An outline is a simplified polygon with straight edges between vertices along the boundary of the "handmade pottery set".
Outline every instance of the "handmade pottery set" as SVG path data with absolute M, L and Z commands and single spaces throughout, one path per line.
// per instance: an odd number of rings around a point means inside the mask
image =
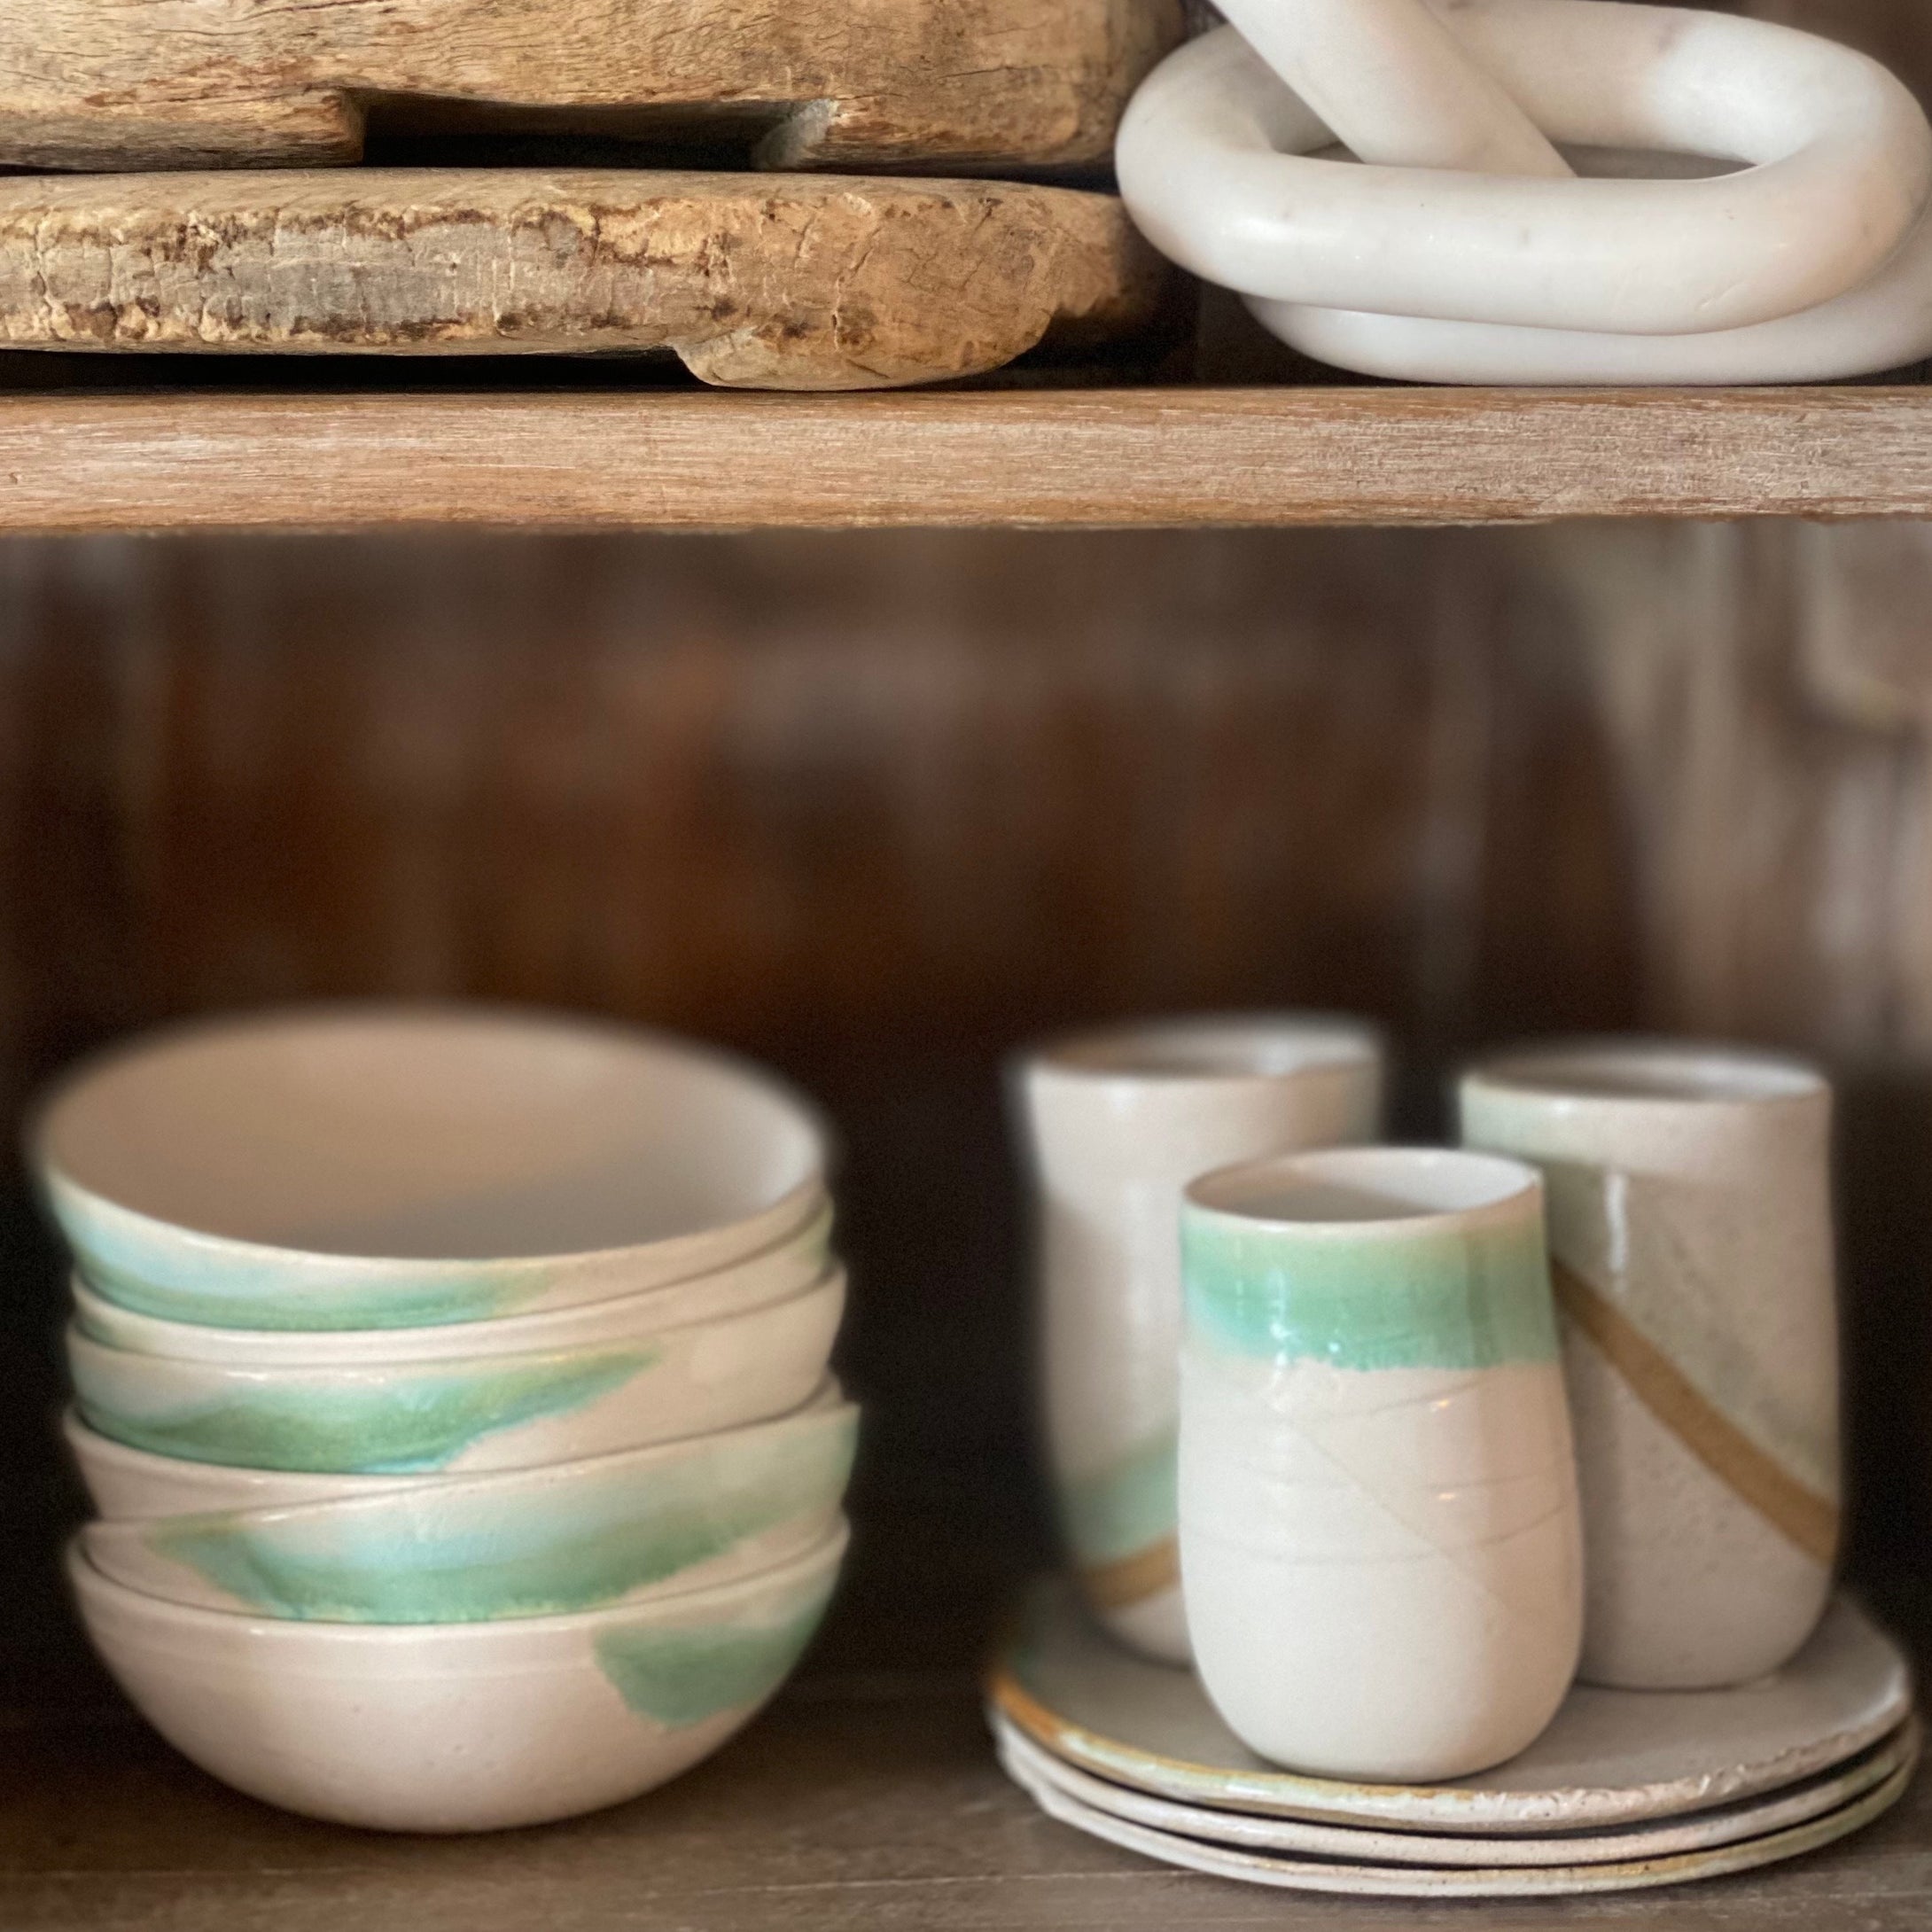
M 1032 1604 L 992 1679 L 991 1715 L 1006 1767 L 1054 1816 L 1159 1858 L 1265 1883 L 1322 1889 L 1477 1895 L 1650 1885 L 1772 1861 L 1854 1830 L 1899 1796 L 1918 1754 L 1908 1671 L 1894 1644 L 1831 1585 L 1838 1535 L 1838 1396 L 1827 1083 L 1803 1063 L 1741 1051 L 1622 1040 L 1517 1050 L 1484 1060 L 1460 1083 L 1461 1149 L 1374 1146 L 1383 1075 L 1374 1034 L 1352 1022 L 1288 1017 L 1154 1024 L 1048 1046 L 1022 1067 L 1017 1091 L 1038 1192 L 1048 1438 L 1079 1596 L 1059 1585 Z
M 1932 355 L 1932 133 L 1909 90 L 1865 55 L 1796 29 L 1709 12 L 1572 0 L 1219 0 L 1231 24 L 1174 51 L 1140 88 L 1117 136 L 1121 195 L 1142 231 L 1172 261 L 1243 295 L 1265 327 L 1306 354 L 1351 370 L 1430 382 L 1626 384 L 1808 382 L 1890 370 Z
M 858 1419 L 826 1372 L 845 1287 L 831 1252 L 823 1134 L 809 1109 L 770 1079 L 720 1054 L 653 1035 L 489 1013 L 378 1009 L 312 1012 L 183 1029 L 100 1058 L 63 1083 L 29 1136 L 37 1176 L 78 1265 L 67 1348 L 76 1400 L 65 1427 L 97 1511 L 67 1557 L 83 1620 L 104 1660 L 139 1709 L 185 1755 L 236 1787 L 293 1810 L 354 1824 L 409 1830 L 474 1830 L 562 1818 L 648 1791 L 715 1750 L 775 1691 L 810 1639 L 835 1585 L 847 1535 L 841 1511 Z

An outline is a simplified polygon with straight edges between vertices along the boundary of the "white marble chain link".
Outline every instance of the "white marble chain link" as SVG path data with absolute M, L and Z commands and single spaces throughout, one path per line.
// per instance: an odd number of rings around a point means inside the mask
M 1707 383 L 1817 380 L 1889 369 L 1932 354 L 1932 129 L 1907 89 L 1876 62 L 1830 41 L 1760 21 L 1609 0 L 1222 0 L 1235 24 L 1180 49 L 1150 76 L 1126 113 L 1117 147 L 1121 190 L 1137 221 L 1162 251 L 1205 278 L 1239 291 L 1272 331 L 1320 360 L 1368 373 L 1436 381 Z M 1685 155 L 1726 170 L 1685 176 Z M 1639 176 L 1606 163 L 1632 156 Z

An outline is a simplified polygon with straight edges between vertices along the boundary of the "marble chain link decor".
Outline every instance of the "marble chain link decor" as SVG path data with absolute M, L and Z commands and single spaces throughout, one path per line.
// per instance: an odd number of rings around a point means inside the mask
M 1177 51 L 1144 82 L 1123 121 L 1116 152 L 1123 197 L 1148 238 L 1181 266 L 1242 294 L 1265 327 L 1306 354 L 1362 373 L 1427 381 L 1535 384 L 1803 382 L 1880 371 L 1932 355 L 1932 130 L 1909 90 L 1876 62 L 1827 40 L 1758 20 L 1605 0 L 1226 0 L 1232 24 Z

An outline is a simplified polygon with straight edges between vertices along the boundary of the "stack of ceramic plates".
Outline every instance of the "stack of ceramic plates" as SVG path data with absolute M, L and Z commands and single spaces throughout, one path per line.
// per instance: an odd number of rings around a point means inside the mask
M 1660 1885 L 1763 1866 L 1830 1842 L 1866 1825 L 1900 1797 L 1920 1752 L 1908 1666 L 1895 1645 L 1850 1600 L 1839 1598 L 1806 1648 L 1780 1672 L 1735 1690 L 1693 1693 L 1622 1692 L 1579 1686 L 1538 1743 L 1510 1763 L 1482 1775 L 1432 1787 L 1377 1786 L 1298 1776 L 1255 1758 L 1219 1719 L 1192 1672 L 1139 1660 L 1094 1628 L 1066 1585 L 1044 1585 L 1030 1601 L 990 1680 L 989 1713 L 1004 1767 L 1048 1813 L 1083 1831 L 1172 1865 L 1279 1888 L 1368 1895 L 1476 1897 L 1578 1893 Z
M 857 1415 L 826 1374 L 845 1290 L 830 1243 L 822 1136 L 810 1110 L 767 1076 L 707 1050 L 649 1035 L 495 1014 L 386 1009 L 295 1014 L 182 1031 L 108 1056 L 66 1082 L 42 1112 L 32 1142 L 41 1181 L 79 1263 L 67 1350 L 77 1399 L 66 1430 L 101 1518 L 82 1531 L 69 1564 L 90 1635 L 134 1702 L 184 1753 L 238 1787 L 296 1810 L 397 1829 L 465 1829 L 532 1822 L 634 1796 L 706 1756 L 778 1687 L 810 1637 L 837 1575 Z

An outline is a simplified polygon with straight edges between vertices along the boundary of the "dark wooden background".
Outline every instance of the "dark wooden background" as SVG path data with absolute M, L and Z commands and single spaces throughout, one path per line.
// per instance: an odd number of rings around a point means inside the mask
M 9 1110 L 74 1052 L 156 1019 L 266 1001 L 362 994 L 473 995 L 637 1017 L 724 1040 L 777 1063 L 826 1098 L 840 1124 L 855 1304 L 841 1359 L 869 1409 L 853 1576 L 823 1657 L 843 1667 L 970 1662 L 1013 1578 L 1047 1550 L 1030 1450 L 1024 1272 L 998 1086 L 1001 1056 L 1042 1029 L 1135 1010 L 1266 1003 L 1359 1008 L 1387 1024 L 1401 1054 L 1403 1129 L 1438 1130 L 1445 1072 L 1480 1043 L 1551 1029 L 1641 1025 L 1779 1041 L 1821 1052 L 1844 1079 L 1848 1305 L 1856 1370 L 1858 1562 L 1868 1569 L 1911 1555 L 1932 1523 L 1932 1090 L 1923 1069 L 1932 1034 L 1932 686 L 1924 635 L 1932 539 L 1917 528 L 1633 527 L 1542 532 L 87 541 L 0 546 L 0 1087 Z M 13 1345 L 7 1352 L 8 1687 L 45 1704 L 99 1694 L 68 1629 L 51 1558 L 75 1499 L 51 1445 L 59 1267 L 29 1214 L 5 1220 Z
M 364 994 L 485 996 L 650 1020 L 725 1040 L 775 1062 L 826 1098 L 845 1140 L 841 1195 L 856 1295 L 841 1360 L 869 1412 L 853 1576 L 823 1655 L 846 1668 L 970 1661 L 1010 1582 L 1048 1548 L 1031 1455 L 1021 1224 L 1001 1118 L 1000 1061 L 1040 1030 L 1133 1010 L 1271 1003 L 1358 1008 L 1386 1024 L 1400 1051 L 1402 1131 L 1438 1131 L 1445 1073 L 1478 1044 L 1542 1030 L 1639 1026 L 1776 1042 L 1821 1054 L 1842 1081 L 1842 1182 L 1854 1422 L 1854 1565 L 1879 1579 L 1923 1562 L 1932 1516 L 1932 540 L 1924 527 L 1636 526 L 1518 532 L 85 541 L 0 543 L 0 1116 L 76 1051 L 156 1019 L 269 1001 Z M 101 1695 L 66 1617 L 53 1554 L 77 1500 L 53 1446 L 60 1266 L 16 1185 L 0 1233 L 12 1325 L 0 1388 L 1 1698 L 60 1707 Z M 1932 89 L 1932 18 L 1917 0 L 1757 0 L 1750 10 L 1853 39 Z

